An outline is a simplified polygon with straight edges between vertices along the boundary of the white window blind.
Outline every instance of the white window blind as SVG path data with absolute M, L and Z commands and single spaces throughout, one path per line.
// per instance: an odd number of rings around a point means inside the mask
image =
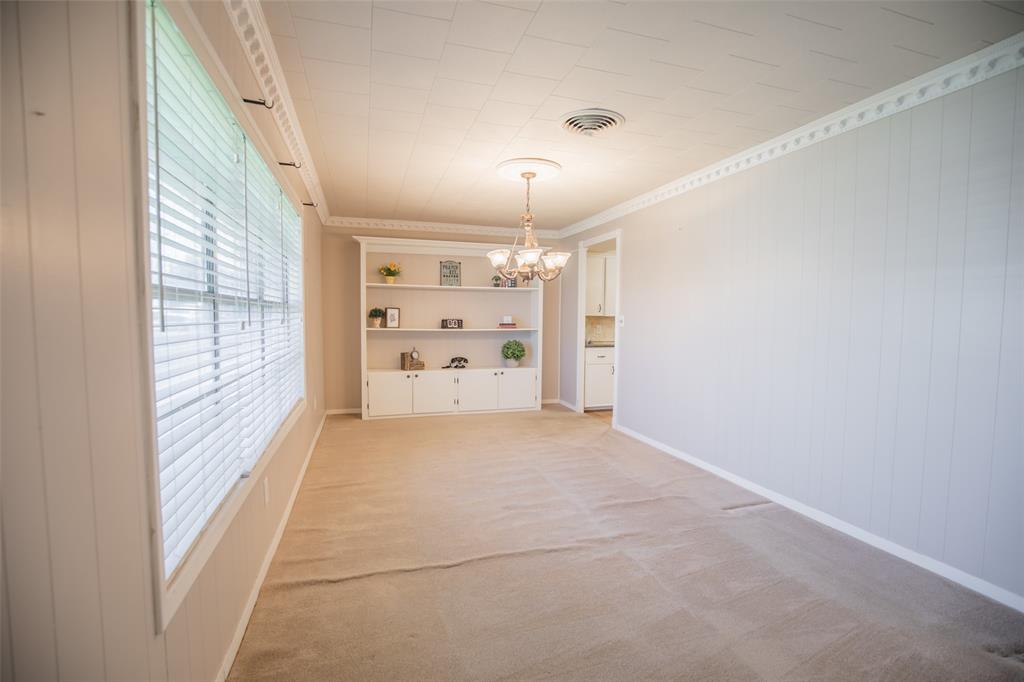
M 156 431 L 165 572 L 170 577 L 232 487 L 250 469 L 304 393 L 301 222 L 269 168 L 242 131 L 241 127 L 167 12 L 158 2 L 147 10 L 147 61 L 150 255 Z

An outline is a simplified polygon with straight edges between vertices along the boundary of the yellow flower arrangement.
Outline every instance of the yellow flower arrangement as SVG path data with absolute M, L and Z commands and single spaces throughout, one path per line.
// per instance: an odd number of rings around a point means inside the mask
M 379 266 L 378 272 L 386 277 L 395 277 L 401 273 L 401 265 L 391 260 L 388 264 Z

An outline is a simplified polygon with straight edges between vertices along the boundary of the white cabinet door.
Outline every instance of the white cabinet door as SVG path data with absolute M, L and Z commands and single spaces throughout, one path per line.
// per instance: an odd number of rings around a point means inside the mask
M 368 414 L 372 417 L 411 414 L 413 405 L 413 378 L 411 373 L 401 372 L 369 372 L 368 377 Z
M 585 408 L 611 406 L 614 401 L 614 364 L 591 364 L 586 367 L 585 374 L 585 397 L 584 404 Z
M 440 371 L 421 371 L 413 371 L 413 412 L 417 414 L 452 412 L 456 410 L 457 385 L 456 384 L 456 372 Z
M 617 256 L 613 254 L 605 257 L 605 275 L 604 298 L 604 308 L 603 315 L 616 315 L 617 269 Z
M 535 407 L 537 402 L 536 393 L 536 370 L 532 368 L 507 368 L 499 371 L 499 378 L 498 405 L 499 409 L 519 409 Z
M 601 254 L 588 254 L 587 261 L 585 307 L 587 315 L 603 315 L 605 300 L 605 268 L 606 258 Z
M 498 406 L 499 369 L 487 370 L 459 370 L 458 375 L 458 411 L 479 411 L 496 410 Z

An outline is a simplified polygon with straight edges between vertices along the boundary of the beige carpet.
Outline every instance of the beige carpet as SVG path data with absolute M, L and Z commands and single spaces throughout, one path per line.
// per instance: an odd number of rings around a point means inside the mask
M 325 680 L 1024 680 L 1024 616 L 759 498 L 609 429 L 602 420 L 556 408 L 539 413 L 362 421 L 349 417 L 329 418 L 233 667 L 230 679 Z

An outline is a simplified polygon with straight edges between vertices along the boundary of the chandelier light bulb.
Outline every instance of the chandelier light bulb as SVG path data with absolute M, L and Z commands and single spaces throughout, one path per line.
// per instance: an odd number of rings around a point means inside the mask
M 487 256 L 491 263 L 492 267 L 497 269 L 505 267 L 511 254 L 511 250 L 507 249 L 496 249 L 498 250 L 493 250 L 487 253 Z
M 550 252 L 542 257 L 545 267 L 550 270 L 560 270 L 566 265 L 571 255 L 569 252 Z
M 536 248 L 534 249 L 524 249 L 517 252 L 516 256 L 517 264 L 521 267 L 533 267 L 537 265 L 544 250 L 540 248 Z

